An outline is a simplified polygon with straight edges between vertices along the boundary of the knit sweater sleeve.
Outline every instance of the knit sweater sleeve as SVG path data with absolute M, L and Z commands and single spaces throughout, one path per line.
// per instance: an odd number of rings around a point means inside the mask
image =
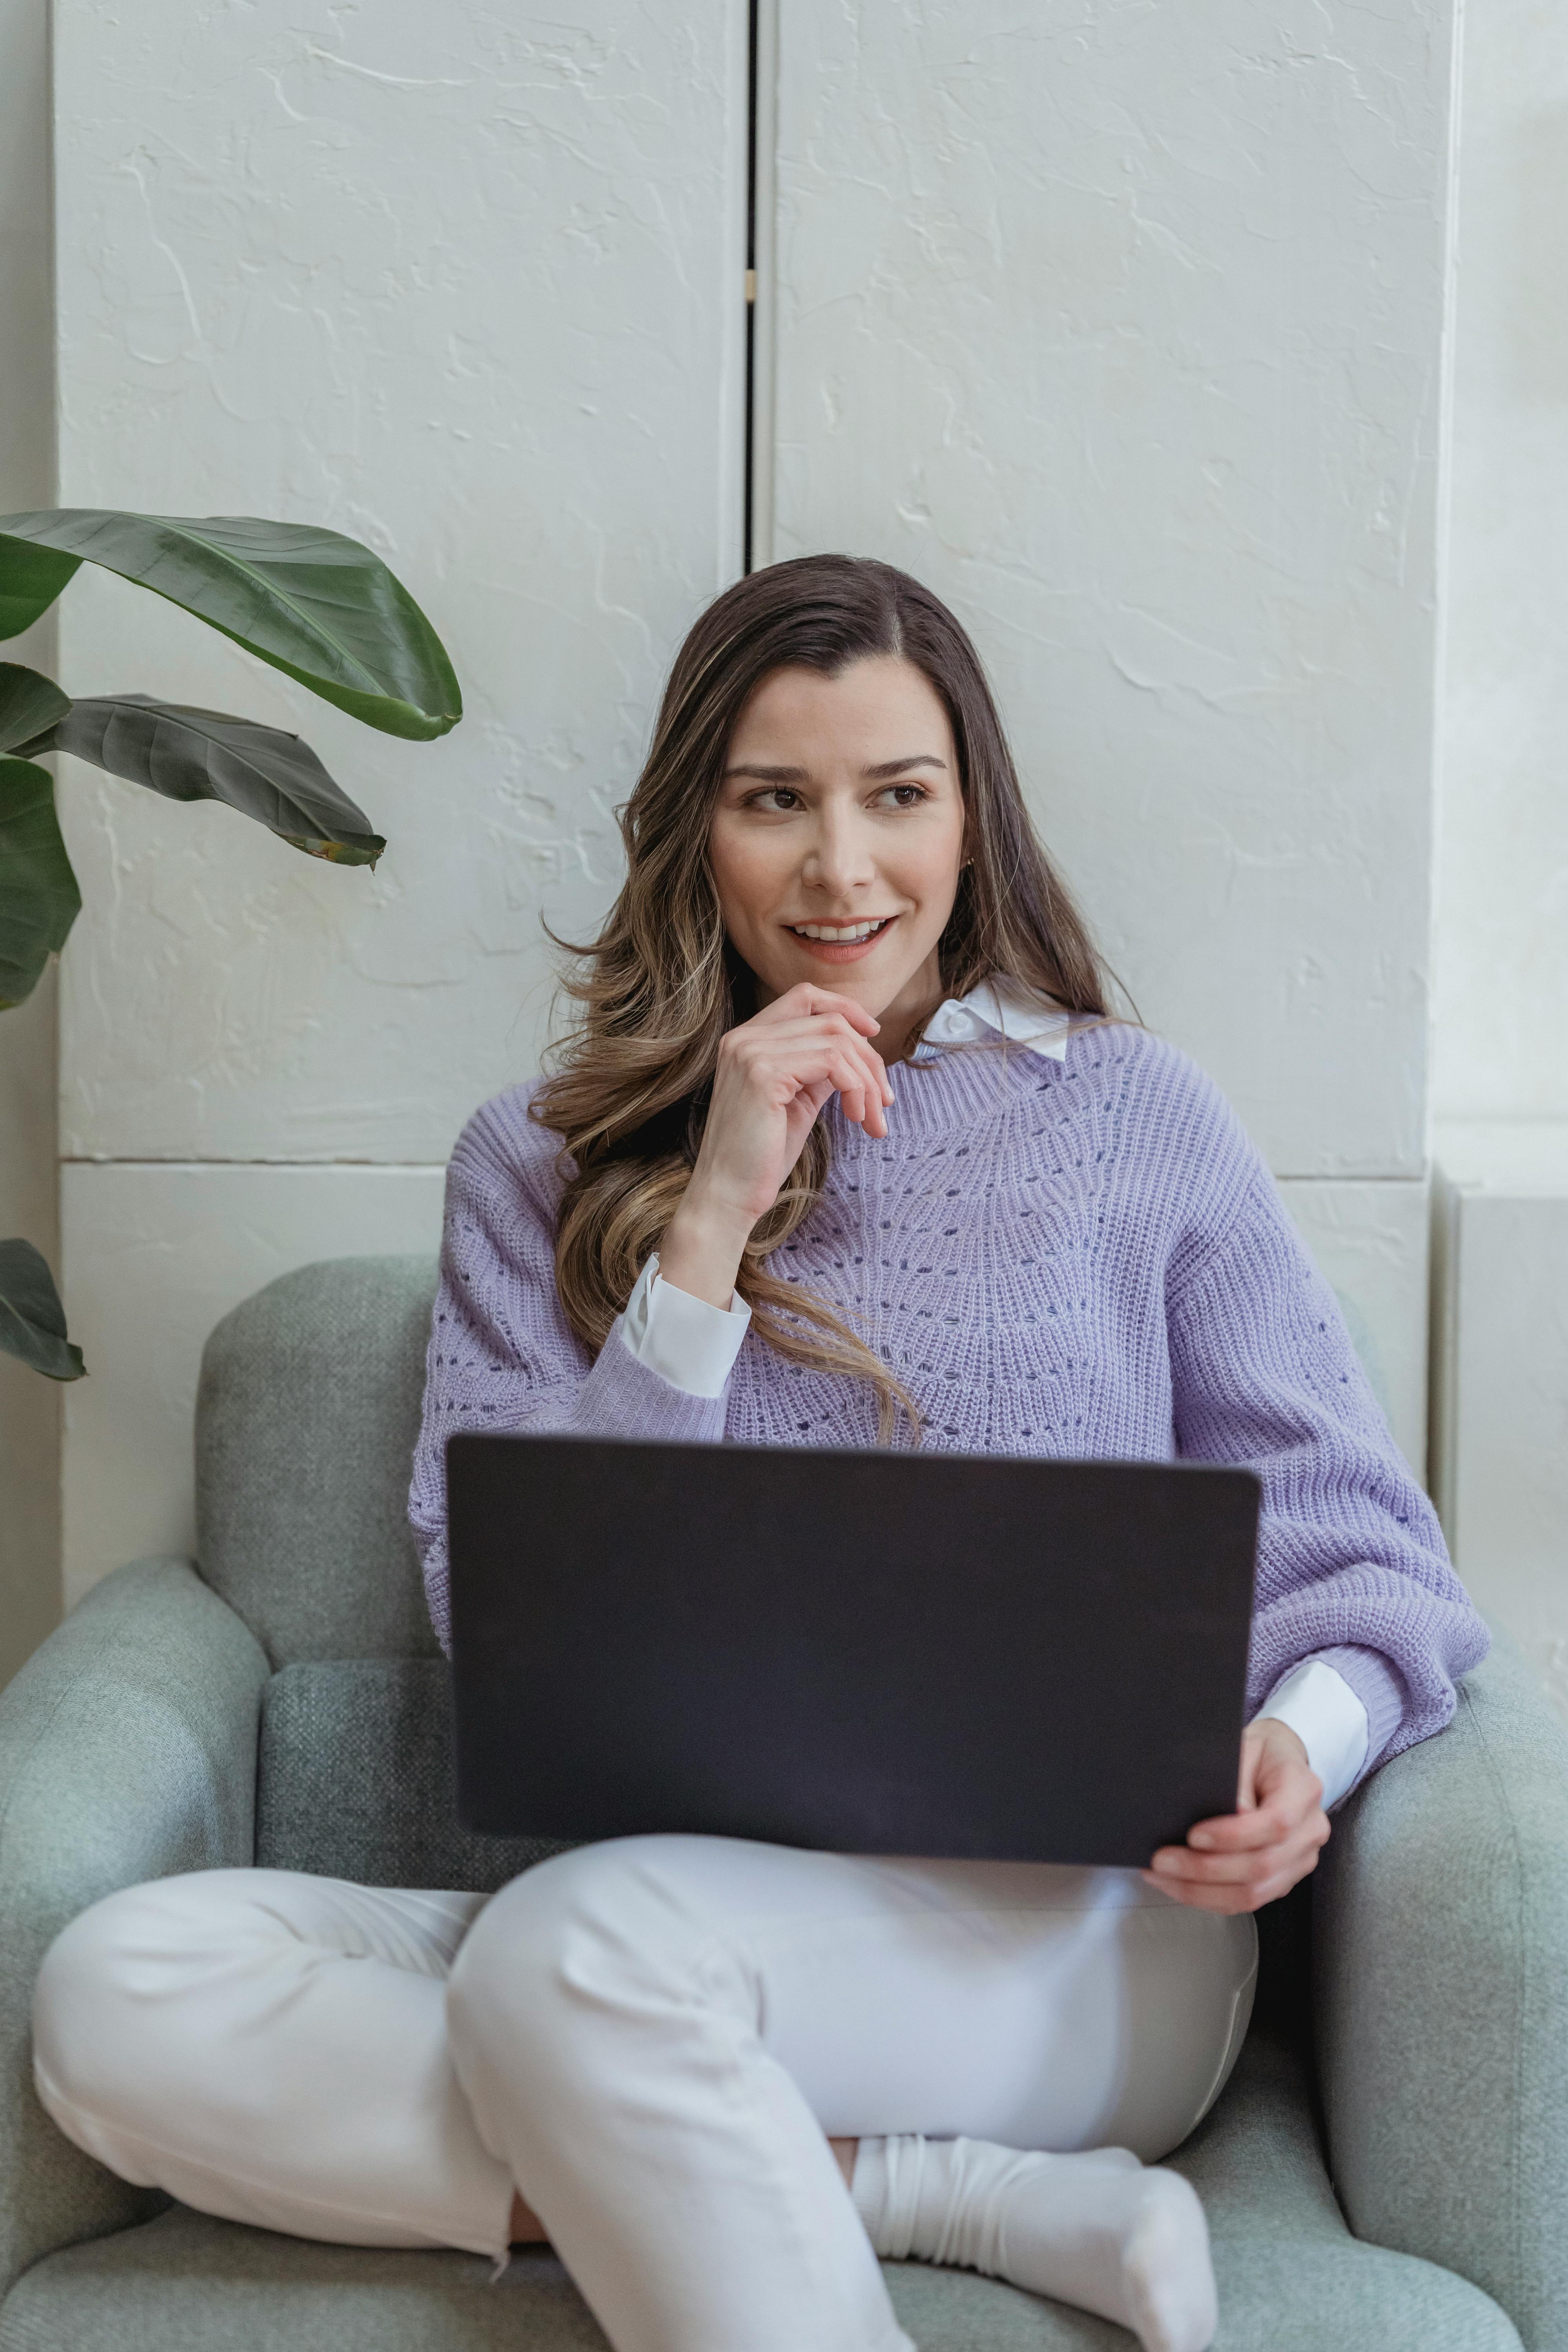
M 1173 1286 L 1167 1301 L 1177 1453 L 1189 1460 L 1248 1466 L 1261 1478 L 1263 1496 L 1247 1699 L 1252 1715 L 1286 1672 L 1313 1655 L 1342 1674 L 1366 1706 L 1370 1731 L 1363 1773 L 1444 1727 L 1456 1708 L 1455 1680 L 1485 1656 L 1489 1635 L 1450 1565 L 1434 1510 L 1394 1444 L 1355 1353 L 1331 1291 L 1296 1234 L 1266 1169 L 1255 1158 L 1226 1231 Z
M 544 1432 L 715 1442 L 723 1437 L 724 1400 L 689 1394 L 632 1355 L 616 1324 L 595 1359 L 572 1331 L 557 1295 L 554 1270 L 555 1209 L 559 1190 L 551 1139 L 528 1123 L 525 1094 L 518 1089 L 479 1110 L 460 1137 L 448 1169 L 439 1281 L 426 1359 L 426 1386 L 409 1499 L 409 1517 L 421 1559 L 431 1621 L 444 1649 L 451 1647 L 445 1460 L 447 1439 L 458 1431 Z

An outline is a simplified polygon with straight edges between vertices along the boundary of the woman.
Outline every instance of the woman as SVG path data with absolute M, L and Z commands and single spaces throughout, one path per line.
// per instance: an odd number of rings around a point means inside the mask
M 46 1963 L 37 2008 L 38 2091 L 62 2128 L 120 2171 L 221 2214 L 348 2242 L 505 2247 L 549 2234 L 619 2352 L 877 2352 L 902 2344 L 875 2253 L 967 2263 L 1118 2319 L 1152 2352 L 1203 2352 L 1216 2321 L 1204 2216 L 1187 2183 L 1159 2166 L 1222 2088 L 1247 2025 L 1257 1949 L 1251 1915 L 1314 1867 L 1333 1803 L 1385 1759 L 1442 1727 L 1486 1638 L 1261 1162 L 1213 1089 L 1177 1053 L 1110 1015 L 1085 929 L 1035 841 L 979 660 L 952 615 L 913 581 L 879 564 L 826 557 L 772 567 L 721 596 L 682 647 L 625 823 L 628 879 L 575 984 L 584 1019 L 552 1077 L 481 1109 L 456 1150 L 412 1506 L 437 1631 L 447 1633 L 443 1444 L 460 1427 L 1249 1463 L 1266 1497 L 1238 1808 L 1133 1873 L 820 1855 L 716 1838 L 642 1837 L 576 1850 L 482 1897 L 360 1889 L 268 1872 L 207 1873 L 113 1896 L 68 1927 Z M 853 1563 L 875 1528 L 802 1528 Z

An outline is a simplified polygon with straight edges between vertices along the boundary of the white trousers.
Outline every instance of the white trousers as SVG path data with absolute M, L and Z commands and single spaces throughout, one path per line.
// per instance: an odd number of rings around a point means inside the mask
M 377 2246 L 452 2246 L 504 2258 L 514 2182 L 533 2208 L 617 2352 L 889 2352 L 907 2345 L 826 2135 L 962 2134 L 1032 2150 L 1121 2145 L 1152 2161 L 1184 2138 L 1222 2087 L 1246 2032 L 1257 1962 L 1254 1923 L 1180 1907 L 1130 1872 L 839 1856 L 719 1839 L 659 1835 L 586 1846 L 534 1868 L 493 1896 L 376 1889 L 271 1870 L 217 1871 L 167 1879 L 110 1895 L 70 1924 L 47 1955 L 34 2006 L 37 2088 L 60 2129 L 125 2179 L 161 2187 L 198 2210 L 300 2236 Z

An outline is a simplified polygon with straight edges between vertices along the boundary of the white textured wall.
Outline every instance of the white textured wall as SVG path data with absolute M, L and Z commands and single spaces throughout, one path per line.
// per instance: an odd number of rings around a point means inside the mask
M 86 1352 L 93 1374 L 71 1391 L 65 1534 L 69 1602 L 125 1559 L 192 1552 L 195 1537 L 190 1443 L 201 1349 L 217 1320 L 266 1283 L 306 1261 L 342 1255 L 437 1252 L 445 1172 L 438 1167 L 144 1163 L 68 1164 L 63 1172 L 62 1206 L 71 1248 L 74 1335 Z
M 1450 546 L 1436 971 L 1435 1095 L 1439 1112 L 1453 1118 L 1558 1119 L 1568 1118 L 1568 25 L 1562 8 L 1538 0 L 1466 0 L 1454 343 Z
M 442 743 L 413 746 L 365 730 L 152 598 L 102 577 L 78 583 L 65 604 L 65 657 L 74 688 L 138 685 L 284 720 L 305 732 L 392 845 L 376 875 L 321 868 L 214 807 L 183 811 L 79 769 L 71 781 L 72 840 L 90 911 L 68 961 L 64 1148 L 74 1157 L 441 1160 L 477 1098 L 531 1066 L 544 966 L 539 913 L 571 929 L 598 910 L 617 864 L 609 810 L 630 789 L 661 670 L 690 615 L 739 565 L 740 296 L 743 230 L 744 9 L 726 0 L 666 12 L 601 0 L 562 11 L 387 0 L 370 9 L 308 0 L 289 11 L 150 0 L 124 12 L 62 0 L 58 33 L 62 502 L 309 516 L 368 540 L 411 584 L 454 654 L 468 715 Z
M 1446 1525 L 1461 1574 L 1524 1643 L 1568 1716 L 1568 26 L 1562 9 L 1536 0 L 1465 0 L 1459 159 L 1436 971 L 1435 1095 L 1443 1187 L 1440 1371 L 1435 1469 Z
M 853 0 L 785 0 L 781 21 L 776 551 L 837 544 L 903 562 L 953 598 L 991 661 L 1042 823 L 1147 1017 L 1199 1055 L 1239 1102 L 1282 1175 L 1417 1176 L 1423 1169 L 1434 639 L 1436 472 L 1450 24 L 1446 0 L 1398 8 L 1209 0 L 1182 9 L 1074 0 L 938 0 L 868 11 Z
M 1436 1498 L 1458 1566 L 1474 1596 L 1521 1642 L 1563 1717 L 1568 1718 L 1568 1121 L 1453 1123 L 1439 1129 L 1436 1392 L 1434 1421 Z
M 53 338 L 47 0 L 0 0 L 0 514 L 49 503 L 53 473 Z M 59 1608 L 59 1391 L 7 1357 L 0 1355 L 0 1685 L 4 1683 L 57 1621 Z M 0 1013 L 0 1238 L 21 1234 L 58 1265 L 56 1146 L 56 981 L 50 972 L 25 1007 Z M 0 648 L 0 656 L 50 667 L 54 633 L 47 624 Z
M 1449 0 L 1381 8 L 1345 0 L 1206 0 L 1180 9 L 1076 0 L 933 0 L 868 10 L 856 0 L 783 0 L 779 22 L 774 551 L 832 546 L 885 556 L 929 580 L 965 617 L 991 666 L 1042 827 L 1147 1020 L 1197 1055 L 1233 1097 L 1279 1176 L 1363 1185 L 1359 1221 L 1402 1237 L 1363 1322 L 1380 1356 L 1420 1363 L 1425 1319 L 1424 1201 L 1437 489 L 1452 29 Z
M 453 653 L 468 715 L 441 744 L 416 747 L 363 730 L 163 604 L 116 581 L 80 576 L 64 604 L 64 676 L 76 691 L 126 686 L 254 713 L 303 731 L 391 843 L 376 875 L 323 868 L 216 807 L 178 808 L 76 767 L 64 797 L 87 908 L 64 960 L 63 1079 L 67 1297 L 100 1365 L 68 1407 L 66 1585 L 72 1597 L 133 1545 L 183 1524 L 184 1498 L 131 1471 L 139 1443 L 167 1462 L 195 1367 L 157 1346 L 158 1440 L 135 1390 L 162 1281 L 199 1266 L 179 1328 L 189 1355 L 196 1321 L 282 1266 L 353 1244 L 358 1198 L 377 1247 L 433 1247 L 430 1181 L 467 1112 L 535 1065 L 546 991 L 540 915 L 568 933 L 595 920 L 617 873 L 611 809 L 630 787 L 663 669 L 689 617 L 740 565 L 746 11 L 738 0 L 696 0 L 676 12 L 592 0 L 556 9 L 305 0 L 289 10 L 150 0 L 126 10 L 58 0 L 61 501 L 310 517 L 368 540 L 408 582 Z M 301 1164 L 256 1208 L 253 1161 Z

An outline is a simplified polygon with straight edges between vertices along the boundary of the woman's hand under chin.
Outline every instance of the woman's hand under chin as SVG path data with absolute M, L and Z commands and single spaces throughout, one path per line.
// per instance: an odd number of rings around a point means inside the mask
M 837 1091 L 847 1117 L 878 1139 L 888 1133 L 885 1113 L 894 1096 L 883 1061 L 869 1042 L 879 1024 L 853 1000 L 804 982 L 773 1001 L 753 1018 L 728 1032 L 721 1044 L 702 1144 L 688 1190 L 659 1246 L 660 1274 L 672 1286 L 722 1307 L 729 1305 L 742 1252 L 754 1226 L 772 1207 L 825 1103 Z
M 1184 1904 L 1225 1914 L 1249 1913 L 1281 1896 L 1313 1870 L 1330 1833 L 1330 1822 L 1321 1804 L 1322 1784 L 1308 1764 L 1306 1748 L 1296 1732 L 1280 1721 L 1265 1717 L 1244 1732 L 1237 1813 L 1195 1824 L 1184 1846 L 1163 1847 L 1153 1857 L 1146 1880 Z

